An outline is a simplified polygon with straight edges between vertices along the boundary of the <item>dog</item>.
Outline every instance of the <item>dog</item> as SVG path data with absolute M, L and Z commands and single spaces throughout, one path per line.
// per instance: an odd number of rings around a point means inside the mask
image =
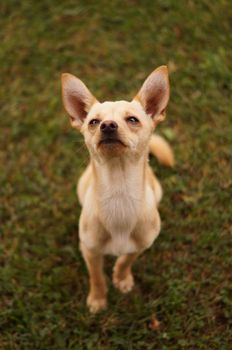
M 103 256 L 109 254 L 118 256 L 113 271 L 113 285 L 123 293 L 130 292 L 134 285 L 134 281 L 131 269 L 133 263 L 142 252 L 150 247 L 160 232 L 160 217 L 157 208 L 162 196 L 162 189 L 148 162 L 148 156 L 149 152 L 156 156 L 160 162 L 168 166 L 174 166 L 174 157 L 170 146 L 162 137 L 153 134 L 155 128 L 165 117 L 165 112 L 169 98 L 169 85 L 168 70 L 166 66 L 161 66 L 150 74 L 135 97 L 131 102 L 126 101 L 106 102 L 100 103 L 92 94 L 83 82 L 69 73 L 62 74 L 62 97 L 64 106 L 70 117 L 71 125 L 82 133 L 90 155 L 90 162 L 80 179 L 77 186 L 77 193 L 82 209 L 79 225 L 80 248 L 88 269 L 90 289 L 87 299 L 87 304 L 91 313 L 95 313 L 107 308 L 107 287 L 103 269 Z

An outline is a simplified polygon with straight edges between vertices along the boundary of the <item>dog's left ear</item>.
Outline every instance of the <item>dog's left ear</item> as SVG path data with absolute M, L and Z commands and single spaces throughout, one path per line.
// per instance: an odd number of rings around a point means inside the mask
M 68 73 L 62 73 L 62 94 L 63 102 L 64 106 L 70 117 L 71 125 L 75 128 L 79 129 L 82 125 L 89 111 L 93 104 L 97 102 L 96 98 L 92 94 L 82 81 L 73 75 Z
M 150 74 L 133 100 L 137 100 L 143 107 L 146 113 L 151 116 L 154 120 L 155 125 L 165 119 L 165 110 L 167 106 L 169 98 L 170 91 L 169 90 L 169 84 L 168 71 L 167 66 L 160 66 Z

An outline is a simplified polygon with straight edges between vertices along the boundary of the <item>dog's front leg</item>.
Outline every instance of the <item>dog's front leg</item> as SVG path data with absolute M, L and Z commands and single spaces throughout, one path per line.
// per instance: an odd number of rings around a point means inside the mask
M 87 300 L 87 304 L 91 313 L 95 313 L 102 310 L 106 308 L 107 300 L 106 298 L 107 290 L 106 282 L 103 270 L 103 255 L 94 252 L 90 250 L 83 244 L 81 244 L 81 250 L 88 269 L 89 275 L 90 289 Z
M 129 254 L 120 256 L 117 260 L 114 267 L 113 272 L 113 282 L 116 288 L 117 288 L 123 293 L 125 293 L 130 292 L 134 285 L 134 280 L 131 269 L 133 263 L 140 254 L 141 253 L 132 253 L 134 254 Z

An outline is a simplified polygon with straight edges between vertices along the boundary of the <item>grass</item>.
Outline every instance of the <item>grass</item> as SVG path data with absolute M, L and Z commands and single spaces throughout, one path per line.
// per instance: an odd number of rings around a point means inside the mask
M 73 1 L 24 1 L 8 0 L 0 4 L 2 30 L 0 51 L 1 73 L 0 94 L 1 98 L 0 177 L 0 294 L 0 350 L 106 349 L 187 350 L 230 350 L 232 338 L 232 286 L 231 282 L 232 260 L 232 179 L 231 174 L 232 118 L 231 105 L 232 77 L 231 32 L 232 10 L 230 1 L 222 0 L 182 1 L 166 0 L 148 1 Z M 135 265 L 136 288 L 129 296 L 122 296 L 109 285 L 109 310 L 99 315 L 90 317 L 85 306 L 87 287 L 87 272 L 78 248 L 78 218 L 80 210 L 75 194 L 75 183 L 84 168 L 88 157 L 80 136 L 70 128 L 60 97 L 60 73 L 68 71 L 83 79 L 99 99 L 129 99 L 135 94 L 144 79 L 153 69 L 162 64 L 168 64 L 171 76 L 171 99 L 166 120 L 158 131 L 167 137 L 175 150 L 177 162 L 174 170 L 164 168 L 151 161 L 165 190 L 165 196 L 160 209 L 163 223 L 162 232 L 152 248 L 143 255 Z M 106 264 L 107 275 L 111 274 L 113 258 L 108 258 Z M 161 327 L 154 327 L 156 317 Z

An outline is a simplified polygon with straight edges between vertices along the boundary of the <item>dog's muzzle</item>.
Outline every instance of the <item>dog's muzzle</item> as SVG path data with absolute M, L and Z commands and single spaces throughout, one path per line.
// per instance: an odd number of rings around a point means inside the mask
M 124 145 L 122 141 L 119 139 L 118 132 L 118 124 L 114 121 L 111 120 L 107 120 L 107 121 L 102 122 L 100 126 L 101 135 L 101 139 L 99 143 L 99 145 L 104 144 L 119 144 Z

